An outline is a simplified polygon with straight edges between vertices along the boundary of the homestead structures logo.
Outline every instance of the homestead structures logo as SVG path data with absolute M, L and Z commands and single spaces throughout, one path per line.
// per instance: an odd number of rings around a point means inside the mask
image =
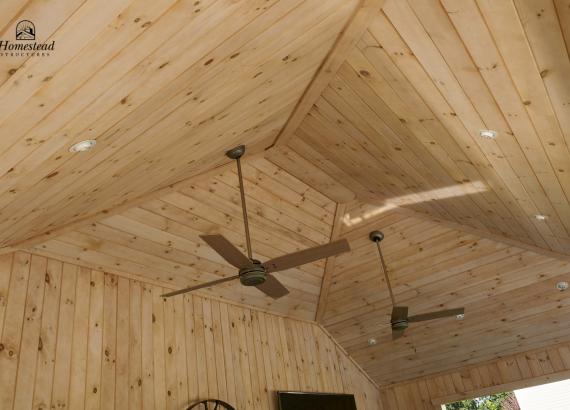
M 36 56 L 40 57 L 45 56 L 49 56 L 51 52 L 55 50 L 55 41 L 41 43 L 36 41 L 37 32 L 34 23 L 28 20 L 23 20 L 18 22 L 15 28 L 15 42 L 7 40 L 0 40 L 0 57 L 4 56 L 13 57 L 23 56 L 28 57 Z
M 17 24 L 16 29 L 16 40 L 35 40 L 35 28 L 34 24 L 30 21 L 26 20 L 22 20 Z

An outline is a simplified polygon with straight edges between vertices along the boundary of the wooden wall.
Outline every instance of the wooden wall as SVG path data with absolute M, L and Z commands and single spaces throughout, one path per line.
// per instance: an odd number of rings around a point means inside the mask
M 439 410 L 442 404 L 448 403 L 463 399 L 533 386 L 570 378 L 570 344 L 566 343 L 527 352 L 450 372 L 393 385 L 382 389 L 381 395 L 384 409 L 395 410 Z
M 313 323 L 291 319 L 210 299 L 190 295 L 168 299 L 161 298 L 161 287 L 23 252 L 0 256 L 0 401 L 3 409 L 151 409 L 183 409 L 190 402 L 215 396 L 234 404 L 237 409 L 276 409 L 274 390 L 294 390 L 356 393 L 359 410 L 375 410 L 381 408 L 378 390 L 325 331 Z

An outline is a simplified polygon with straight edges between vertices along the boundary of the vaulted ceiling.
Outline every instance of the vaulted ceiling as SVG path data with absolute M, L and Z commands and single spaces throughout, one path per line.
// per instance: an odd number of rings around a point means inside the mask
M 354 8 L 356 1 L 334 0 L 317 5 L 314 1 L 222 0 L 177 1 L 173 0 L 115 0 L 102 7 L 100 1 L 56 1 L 56 3 L 12 1 L 1 5 L 0 38 L 13 41 L 16 22 L 24 18 L 35 21 L 38 41 L 55 41 L 55 50 L 45 57 L 0 56 L 0 245 L 11 245 L 112 208 L 160 188 L 210 169 L 228 160 L 220 152 L 239 143 L 247 143 L 250 152 L 263 149 L 272 144 Z M 75 155 L 67 151 L 73 142 L 95 138 L 99 144 L 88 155 Z
M 262 260 L 345 236 L 351 242 L 352 252 L 276 275 L 292 292 L 276 301 L 234 282 L 201 291 L 209 295 L 310 320 L 318 319 L 379 384 L 395 382 L 569 339 L 566 294 L 555 292 L 554 283 L 570 278 L 570 0 L 327 0 L 116 0 L 103 7 L 95 0 L 40 2 L 12 1 L 0 4 L 0 40 L 14 41 L 15 24 L 24 18 L 35 22 L 38 41 L 56 41 L 50 56 L 36 57 L 0 52 L 0 244 L 5 252 L 20 248 L 178 289 L 236 273 L 198 237 L 202 233 L 221 233 L 243 250 L 244 238 L 236 171 L 222 153 L 240 143 L 247 144 L 244 172 L 251 222 L 254 256 Z M 443 307 L 466 306 L 465 321 L 448 319 L 414 325 L 402 339 L 392 342 L 389 327 L 390 301 L 368 231 L 381 228 L 388 236 L 383 244 L 397 299 L 418 313 Z M 91 152 L 70 153 L 69 146 L 85 138 L 98 140 Z M 482 139 L 480 130 L 496 130 L 497 139 Z M 366 345 L 371 336 L 379 341 L 375 347 Z

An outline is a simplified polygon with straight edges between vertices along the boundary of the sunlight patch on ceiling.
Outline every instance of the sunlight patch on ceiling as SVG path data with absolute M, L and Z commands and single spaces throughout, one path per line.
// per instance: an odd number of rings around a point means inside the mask
M 369 205 L 368 209 L 362 212 L 357 215 L 345 214 L 342 219 L 344 225 L 350 227 L 361 223 L 369 219 L 399 207 L 416 204 L 429 201 L 434 201 L 475 194 L 481 193 L 487 191 L 488 187 L 481 181 L 476 181 L 463 184 L 444 187 L 426 191 L 420 193 L 416 193 L 395 197 L 385 201 L 382 205 Z

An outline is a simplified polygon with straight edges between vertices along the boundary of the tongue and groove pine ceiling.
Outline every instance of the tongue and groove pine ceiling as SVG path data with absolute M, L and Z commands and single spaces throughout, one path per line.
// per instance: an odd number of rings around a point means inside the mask
M 0 5 L 0 40 L 12 40 L 17 22 L 25 18 L 35 23 L 38 41 L 55 41 L 55 50 L 46 57 L 0 56 L 0 244 L 5 252 L 20 248 L 175 289 L 236 273 L 197 236 L 204 233 L 221 233 L 243 249 L 244 239 L 236 172 L 222 153 L 240 143 L 248 145 L 244 168 L 255 256 L 262 260 L 347 236 L 352 252 L 276 275 L 292 292 L 276 301 L 234 282 L 201 291 L 201 293 L 310 320 L 318 319 L 379 384 L 392 383 L 570 339 L 566 295 L 553 290 L 557 280 L 570 280 L 570 0 L 192 0 L 115 0 L 110 2 L 63 0 L 44 2 L 8 0 Z M 368 233 L 373 228 L 386 231 L 385 253 L 397 297 L 414 312 L 466 306 L 464 322 L 449 319 L 412 326 L 404 337 L 392 343 L 389 328 L 390 301 Z M 83 139 L 97 139 L 97 145 L 89 152 L 71 154 L 68 146 Z M 481 139 L 480 130 L 496 130 L 497 139 Z M 370 336 L 378 340 L 376 347 L 366 345 Z
M 17 21 L 24 18 L 35 21 L 38 41 L 55 41 L 55 49 L 49 57 L 28 58 L 4 56 L 0 59 L 0 209 L 0 245 L 12 245 L 101 211 L 110 209 L 135 198 L 207 170 L 228 160 L 220 153 L 239 143 L 246 143 L 251 153 L 271 145 L 354 9 L 355 1 L 199 0 L 115 0 L 108 2 L 63 0 L 52 2 L 2 2 L 1 38 L 12 38 Z M 67 151 L 72 142 L 96 138 L 98 146 L 88 156 L 74 155 Z

